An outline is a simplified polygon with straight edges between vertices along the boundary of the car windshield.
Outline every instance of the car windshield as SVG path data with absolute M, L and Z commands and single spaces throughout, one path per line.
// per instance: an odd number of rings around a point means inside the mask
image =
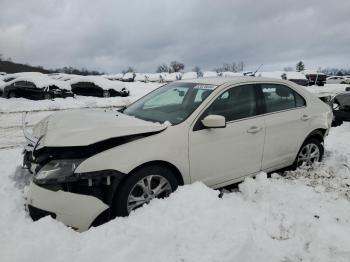
M 175 82 L 163 86 L 150 93 L 134 103 L 124 110 L 124 113 L 147 121 L 158 122 L 162 123 L 168 121 L 174 125 L 182 122 L 204 101 L 215 88 L 216 86 L 212 85 L 195 83 Z

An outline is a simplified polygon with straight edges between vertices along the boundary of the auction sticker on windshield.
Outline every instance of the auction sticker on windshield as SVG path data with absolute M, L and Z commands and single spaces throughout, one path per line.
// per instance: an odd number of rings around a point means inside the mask
M 197 89 L 203 89 L 212 90 L 216 88 L 216 87 L 217 86 L 213 85 L 200 84 L 195 86 L 192 88 Z

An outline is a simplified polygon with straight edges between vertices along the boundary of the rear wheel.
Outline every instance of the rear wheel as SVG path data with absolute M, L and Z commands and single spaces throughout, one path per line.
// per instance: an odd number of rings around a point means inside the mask
M 104 90 L 103 93 L 103 97 L 107 98 L 110 97 L 110 92 L 108 90 Z
M 44 99 L 49 99 L 47 100 L 53 99 L 53 95 L 50 93 L 44 93 Z
M 16 98 L 17 97 L 14 91 L 10 91 L 12 92 L 9 92 L 8 97 L 9 98 Z
M 321 161 L 323 156 L 324 148 L 322 144 L 319 140 L 312 138 L 306 140 L 301 147 L 301 148 L 298 153 L 297 157 L 295 161 L 295 167 L 306 166 L 311 166 L 313 163 Z
M 114 198 L 112 212 L 114 216 L 127 216 L 134 210 L 148 203 L 155 198 L 167 198 L 171 193 L 177 189 L 178 184 L 176 179 L 172 172 L 168 168 L 161 166 L 148 166 L 135 171 L 134 173 L 130 174 L 126 181 L 118 188 Z

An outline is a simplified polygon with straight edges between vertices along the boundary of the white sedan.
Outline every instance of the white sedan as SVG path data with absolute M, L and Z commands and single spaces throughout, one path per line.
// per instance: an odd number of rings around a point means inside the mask
M 261 171 L 270 172 L 290 166 L 310 165 L 316 161 L 320 161 L 324 152 L 323 139 L 328 133 L 333 116 L 330 107 L 303 88 L 288 81 L 264 78 L 244 77 L 223 78 L 218 77 L 178 81 L 163 86 L 150 93 L 119 112 L 110 111 L 76 110 L 55 113 L 38 123 L 34 128 L 32 136 L 26 132 L 28 140 L 24 163 L 34 174 L 27 197 L 29 213 L 34 220 L 49 215 L 80 231 L 107 221 L 117 216 L 126 216 L 136 209 L 156 198 L 165 198 L 180 185 L 201 181 L 212 188 L 218 188 L 241 181 L 248 176 L 253 176 Z

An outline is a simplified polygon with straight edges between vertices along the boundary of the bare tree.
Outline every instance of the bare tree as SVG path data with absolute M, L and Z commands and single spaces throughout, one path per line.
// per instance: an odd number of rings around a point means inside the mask
M 158 66 L 156 72 L 158 73 L 169 72 L 170 70 L 170 69 L 166 64 L 162 64 Z
M 299 61 L 296 65 L 296 71 L 299 72 L 303 71 L 305 69 L 305 65 L 304 64 L 302 61 Z
M 129 66 L 126 70 L 122 70 L 123 75 L 124 74 L 129 73 L 134 73 L 136 71 L 133 67 Z
M 223 63 L 223 65 L 213 69 L 218 73 L 225 72 L 227 71 L 230 72 L 239 72 L 243 71 L 244 67 L 244 62 L 241 61 L 237 63 L 236 62 L 228 63 Z
M 199 77 L 203 76 L 203 74 L 200 68 L 201 67 L 195 66 L 192 70 L 192 71 L 197 73 L 197 77 Z
M 182 70 L 184 70 L 185 66 L 183 63 L 175 61 L 172 61 L 170 64 L 170 71 L 173 72 L 178 72 Z

